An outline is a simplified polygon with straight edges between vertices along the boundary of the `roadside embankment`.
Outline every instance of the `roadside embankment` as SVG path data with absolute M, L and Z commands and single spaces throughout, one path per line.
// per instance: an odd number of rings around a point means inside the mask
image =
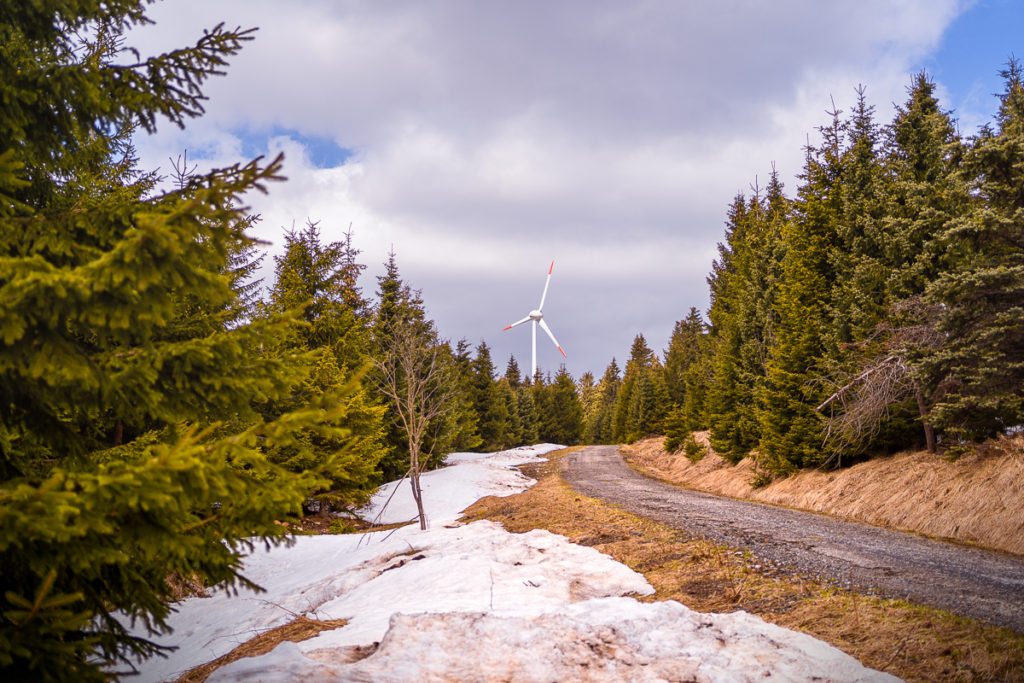
M 954 460 L 925 452 L 905 452 L 832 471 L 805 470 L 758 488 L 751 487 L 755 465 L 750 457 L 732 466 L 712 450 L 706 431 L 693 434 L 706 449 L 708 455 L 693 463 L 681 453 L 665 453 L 661 437 L 646 439 L 622 448 L 628 462 L 641 471 L 667 482 L 717 494 L 827 514 L 877 525 L 1024 555 L 1024 437 L 991 441 Z

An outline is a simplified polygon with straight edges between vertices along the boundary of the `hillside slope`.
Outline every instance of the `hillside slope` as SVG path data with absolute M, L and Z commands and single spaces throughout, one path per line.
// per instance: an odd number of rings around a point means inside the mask
M 707 449 L 708 455 L 694 464 L 681 453 L 665 453 L 660 437 L 643 440 L 623 448 L 627 461 L 641 471 L 668 482 L 713 493 L 843 517 L 888 527 L 1024 555 L 1024 438 L 1002 439 L 987 444 L 953 461 L 928 452 L 905 452 L 834 471 L 806 470 L 756 489 L 749 484 L 754 477 L 754 463 L 749 457 L 732 466 L 712 450 L 705 431 L 694 435 Z

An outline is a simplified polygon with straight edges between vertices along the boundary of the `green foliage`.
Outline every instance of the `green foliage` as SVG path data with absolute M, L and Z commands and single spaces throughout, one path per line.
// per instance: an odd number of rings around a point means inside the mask
M 471 387 L 473 376 L 469 343 L 464 338 L 457 342 L 455 352 L 448 351 L 454 370 L 454 380 L 458 385 L 452 408 L 446 419 L 449 425 L 448 431 L 451 435 L 447 442 L 449 448 L 454 451 L 469 451 L 479 448 L 482 442 L 479 432 L 477 416 L 473 408 Z
M 700 358 L 700 339 L 704 333 L 704 326 L 699 311 L 692 306 L 686 318 L 676 322 L 670 339 L 669 346 L 665 353 L 664 374 L 666 389 L 673 404 L 682 406 L 686 399 L 686 374 L 691 365 Z
M 662 433 L 663 421 L 669 410 L 668 391 L 665 384 L 663 368 L 655 355 L 648 346 L 642 334 L 638 334 L 634 340 L 629 361 L 613 405 L 611 429 L 611 442 L 618 443 L 631 442 L 648 435 Z
M 784 228 L 785 253 L 782 263 L 781 281 L 775 304 L 777 319 L 775 342 L 770 351 L 762 396 L 760 458 L 765 469 L 782 473 L 824 462 L 822 421 L 814 409 L 824 397 L 821 384 L 814 381 L 822 374 L 829 348 L 832 325 L 826 313 L 830 308 L 834 258 L 830 248 L 836 241 L 836 228 L 842 200 L 841 171 L 841 125 L 836 112 L 831 126 L 821 128 L 824 139 L 821 149 L 808 149 L 803 185 L 791 219 Z
M 706 456 L 707 452 L 705 446 L 697 442 L 692 435 L 687 438 L 683 445 L 683 453 L 690 461 L 694 463 L 698 462 Z
M 613 444 L 613 419 L 617 397 L 621 384 L 620 370 L 614 357 L 607 367 L 603 376 L 597 387 L 598 393 L 596 404 L 586 417 L 585 438 L 586 443 L 595 444 Z
M 664 450 L 669 453 L 674 453 L 681 447 L 691 434 L 691 430 L 687 429 L 687 422 L 683 408 L 675 405 L 666 418 L 665 423 L 665 440 L 663 446 Z
M 540 420 L 534 396 L 533 385 L 521 385 L 515 389 L 518 417 L 518 421 L 521 427 L 520 438 L 520 444 L 534 444 L 540 442 Z
M 569 446 L 578 444 L 582 441 L 584 425 L 582 407 L 580 403 L 575 382 L 563 366 L 555 377 L 552 383 L 535 383 L 533 390 L 538 411 L 538 432 L 541 441 Z
M 498 385 L 494 378 L 494 370 L 489 348 L 483 340 L 476 348 L 476 355 L 471 368 L 471 382 L 470 387 L 473 407 L 476 413 L 479 432 L 484 450 L 499 450 L 511 444 L 509 406 L 504 396 L 499 392 Z
M 922 366 L 932 384 L 942 391 L 931 413 L 936 424 L 968 438 L 985 438 L 1024 422 L 1024 87 L 1021 64 L 1013 59 L 1002 73 L 1005 84 L 994 129 L 986 126 L 972 142 L 963 159 L 962 173 L 968 178 L 971 200 L 964 216 L 948 221 L 941 241 L 954 264 L 929 287 L 928 296 L 943 307 L 939 327 L 949 341 L 944 348 L 924 360 Z
M 280 340 L 296 333 L 297 321 L 287 314 L 247 321 L 237 259 L 253 242 L 243 232 L 252 221 L 238 208 L 240 196 L 279 178 L 280 160 L 236 166 L 189 179 L 178 190 L 154 195 L 152 177 L 137 174 L 128 137 L 136 126 L 152 131 L 159 116 L 179 124 L 201 111 L 201 84 L 250 38 L 248 32 L 214 29 L 192 47 L 127 66 L 112 67 L 122 29 L 145 21 L 141 2 L 78 3 L 14 3 L 0 17 L 0 217 L 0 563 L 4 567 L 0 583 L 0 664 L 5 680 L 103 680 L 114 668 L 159 650 L 150 640 L 129 635 L 123 624 L 134 619 L 155 632 L 166 630 L 171 574 L 196 575 L 203 583 L 253 587 L 240 573 L 240 556 L 255 545 L 284 541 L 278 519 L 299 511 L 302 500 L 347 454 L 331 453 L 314 469 L 294 475 L 267 459 L 266 452 L 294 448 L 304 439 L 346 440 L 342 405 L 350 388 L 311 395 L 269 420 L 262 413 L 268 401 L 283 401 L 308 378 L 313 356 L 280 346 Z
M 317 223 L 309 222 L 304 230 L 285 232 L 285 251 L 275 258 L 275 279 L 265 311 L 266 315 L 282 315 L 290 311 L 300 311 L 304 324 L 287 337 L 280 339 L 274 353 L 287 349 L 317 354 L 312 371 L 285 400 L 273 402 L 264 409 L 265 414 L 276 415 L 321 393 L 337 393 L 345 397 L 338 402 L 338 426 L 345 429 L 343 439 L 323 439 L 308 433 L 289 448 L 270 452 L 271 460 L 294 472 L 316 470 L 330 457 L 335 464 L 327 474 L 328 486 L 310 492 L 322 504 L 337 508 L 352 509 L 364 504 L 376 486 L 375 468 L 384 453 L 383 438 L 385 408 L 363 384 L 363 375 L 368 368 L 370 344 L 367 306 L 355 282 L 364 266 L 357 261 L 358 252 L 352 244 L 352 233 L 348 232 L 343 242 L 322 243 Z M 345 458 L 335 457 L 343 449 Z

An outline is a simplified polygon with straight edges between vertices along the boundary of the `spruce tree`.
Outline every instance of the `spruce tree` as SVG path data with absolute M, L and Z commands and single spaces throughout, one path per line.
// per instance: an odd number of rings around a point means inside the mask
M 777 318 L 775 343 L 770 350 L 759 418 L 761 430 L 760 463 L 769 472 L 782 473 L 824 462 L 822 421 L 815 409 L 825 397 L 823 386 L 816 381 L 825 371 L 833 328 L 829 317 L 833 259 L 832 248 L 836 241 L 836 228 L 842 207 L 841 166 L 842 127 L 838 112 L 834 112 L 832 125 L 821 128 L 823 143 L 819 149 L 809 148 L 798 199 L 794 204 L 792 217 L 783 230 L 785 252 L 781 266 L 781 280 L 775 305 Z
M 663 421 L 669 410 L 669 401 L 661 365 L 642 334 L 638 334 L 634 340 L 624 376 L 615 401 L 612 423 L 612 441 L 617 442 L 632 442 L 644 436 L 660 431 L 663 427 Z
M 422 455 L 419 465 L 420 470 L 429 470 L 441 465 L 446 454 L 457 448 L 465 450 L 476 447 L 481 442 L 476 430 L 476 417 L 471 398 L 472 369 L 469 364 L 468 344 L 461 340 L 453 353 L 449 343 L 441 338 L 433 321 L 428 319 L 420 291 L 412 289 L 401 277 L 395 253 L 391 251 L 385 264 L 385 272 L 378 277 L 377 303 L 371 313 L 371 352 L 376 368 L 369 376 L 375 386 L 381 387 L 381 367 L 393 354 L 396 341 L 405 343 L 413 339 L 428 346 L 422 350 L 444 368 L 435 375 L 438 380 L 454 385 L 442 387 L 447 399 L 445 410 L 433 411 L 428 425 L 419 433 L 423 440 L 417 447 Z M 385 444 L 388 450 L 377 466 L 385 480 L 401 478 L 410 468 L 410 434 L 394 399 L 381 392 L 387 406 L 385 417 Z
M 934 94 L 935 86 L 923 72 L 914 76 L 906 104 L 897 107 L 896 117 L 885 132 L 883 219 L 879 223 L 881 247 L 873 258 L 885 278 L 884 291 L 875 290 L 880 313 L 873 329 L 862 328 L 860 337 L 847 346 L 847 358 L 836 380 L 838 395 L 827 407 L 830 457 L 837 459 L 875 449 L 895 450 L 920 444 L 922 435 L 930 451 L 936 448 L 936 437 L 930 415 L 933 394 L 938 387 L 912 368 L 943 344 L 942 333 L 936 329 L 938 306 L 924 301 L 920 295 L 955 261 L 955 253 L 944 254 L 940 240 L 947 223 L 963 214 L 967 201 L 966 187 L 957 171 L 964 152 L 949 114 L 941 110 Z
M 5 100 L 0 112 L 0 361 L 0 563 L 3 567 L 0 595 L 0 667 L 6 680 L 102 680 L 113 668 L 159 651 L 154 643 L 128 634 L 124 624 L 135 619 L 154 632 L 165 630 L 174 575 L 195 576 L 205 584 L 251 585 L 241 573 L 241 556 L 259 543 L 283 540 L 279 519 L 296 512 L 318 474 L 292 475 L 267 460 L 264 448 L 288 448 L 303 432 L 339 439 L 337 393 L 314 396 L 278 420 L 263 420 L 259 403 L 283 398 L 307 376 L 312 358 L 299 352 L 263 353 L 296 325 L 288 316 L 227 324 L 209 313 L 236 310 L 240 299 L 230 273 L 230 255 L 246 241 L 240 196 L 279 177 L 280 161 L 235 166 L 197 177 L 187 190 L 153 194 L 136 182 L 117 142 L 135 126 L 153 132 L 159 119 L 179 125 L 201 113 L 202 87 L 252 35 L 216 26 L 193 47 L 115 67 L 121 31 L 146 21 L 143 2 L 56 2 L 10 4 L 0 16 L 0 86 Z M 81 35 L 94 35 L 96 43 L 82 50 Z
M 532 389 L 530 385 L 521 385 L 515 389 L 518 414 L 518 420 L 521 429 L 520 436 L 520 442 L 525 445 L 537 444 L 540 440 L 539 427 L 539 416 Z
M 670 339 L 669 346 L 665 353 L 664 371 L 666 387 L 671 401 L 675 406 L 681 406 L 685 403 L 686 391 L 686 373 L 691 364 L 696 361 L 699 356 L 698 340 L 705 330 L 699 311 L 692 306 L 686 318 L 676 322 Z
M 839 206 L 835 228 L 835 241 L 830 250 L 830 264 L 833 277 L 830 310 L 833 330 L 830 344 L 834 361 L 842 366 L 848 354 L 841 346 L 865 340 L 884 317 L 887 309 L 886 292 L 890 271 L 887 261 L 888 230 L 884 218 L 885 200 L 890 191 L 879 151 L 881 132 L 873 117 L 874 107 L 867 104 L 865 88 L 857 88 L 857 102 L 849 120 L 843 124 L 847 144 L 838 163 L 840 178 Z
M 265 413 L 281 412 L 317 393 L 336 392 L 347 386 L 343 417 L 339 423 L 346 428 L 345 442 L 325 441 L 311 434 L 297 445 L 270 453 L 272 460 L 293 471 L 313 469 L 343 445 L 348 456 L 344 461 L 337 461 L 326 489 L 314 492 L 319 503 L 342 508 L 354 508 L 364 503 L 374 489 L 376 465 L 385 452 L 383 442 L 385 408 L 363 384 L 362 376 L 368 370 L 370 345 L 366 307 L 355 282 L 364 266 L 356 261 L 359 251 L 351 244 L 351 231 L 347 233 L 345 242 L 322 243 L 318 223 L 308 222 L 305 230 L 285 232 L 285 251 L 275 258 L 275 280 L 266 309 L 276 315 L 297 309 L 306 324 L 281 342 L 281 346 L 318 353 L 314 373 L 295 389 L 293 396 L 266 409 Z
M 495 383 L 499 399 L 504 405 L 506 417 L 504 431 L 504 440 L 500 448 L 509 448 L 524 445 L 524 432 L 521 418 L 519 402 L 519 395 L 515 388 L 511 386 L 505 378 L 501 378 Z
M 575 383 L 563 365 L 552 382 L 543 386 L 544 404 L 547 410 L 540 414 L 540 438 L 544 441 L 569 446 L 578 444 L 582 440 L 584 427 L 582 405 L 581 407 Z
M 587 371 L 577 381 L 577 389 L 583 413 L 584 429 L 582 440 L 586 443 L 593 443 L 591 426 L 596 419 L 601 406 L 601 391 L 591 372 Z
M 451 439 L 448 447 L 454 451 L 470 451 L 480 447 L 482 440 L 479 434 L 477 413 L 474 408 L 472 387 L 473 377 L 473 359 L 469 342 L 463 338 L 458 341 L 455 348 L 451 353 L 452 362 L 454 369 L 455 380 L 458 384 L 458 391 L 454 393 L 453 403 L 448 419 L 451 424 L 450 429 Z
M 749 205 L 741 193 L 735 197 L 728 212 L 726 235 L 726 242 L 718 245 L 719 257 L 712 265 L 712 272 L 708 279 L 711 295 L 709 339 L 712 349 L 711 380 L 707 392 L 706 412 L 711 433 L 711 445 L 727 459 L 738 461 L 756 441 L 756 431 L 746 428 L 742 416 L 753 409 L 749 394 L 740 383 L 739 368 L 742 342 L 740 326 L 741 322 L 740 297 L 747 284 L 742 264 L 752 258 L 749 252 L 749 234 L 754 227 L 754 216 L 760 208 L 755 197 Z
M 947 223 L 963 214 L 967 203 L 967 193 L 962 174 L 958 172 L 964 150 L 950 114 L 942 110 L 934 93 L 936 85 L 922 72 L 914 77 L 906 103 L 897 107 L 896 116 L 886 131 L 886 169 L 891 179 L 886 210 L 888 225 L 885 249 L 890 272 L 886 299 L 893 302 L 921 295 L 942 271 L 952 266 L 948 259 L 956 255 L 945 253 L 941 239 Z
M 509 383 L 509 385 L 514 388 L 518 388 L 522 382 L 522 374 L 514 355 L 510 355 L 503 378 Z
M 509 416 L 507 403 L 500 393 L 494 377 L 494 370 L 489 348 L 482 339 L 476 350 L 476 357 L 472 364 L 471 387 L 473 407 L 476 413 L 479 433 L 485 449 L 496 450 L 506 446 L 508 439 L 507 431 Z
M 970 207 L 964 216 L 950 221 L 942 238 L 944 247 L 955 262 L 955 269 L 940 276 L 927 293 L 943 309 L 938 326 L 949 341 L 943 350 L 929 357 L 923 365 L 934 386 L 945 386 L 946 393 L 936 404 L 931 414 L 936 423 L 971 439 L 993 435 L 1024 422 L 1024 77 L 1020 62 L 1012 58 L 1002 73 L 1004 86 L 994 128 L 986 125 L 973 141 L 963 160 L 963 171 L 970 183 Z
M 598 404 L 586 426 L 585 438 L 587 443 L 606 444 L 614 443 L 613 436 L 613 420 L 616 402 L 621 383 L 620 371 L 614 356 L 607 368 L 598 386 L 599 392 Z

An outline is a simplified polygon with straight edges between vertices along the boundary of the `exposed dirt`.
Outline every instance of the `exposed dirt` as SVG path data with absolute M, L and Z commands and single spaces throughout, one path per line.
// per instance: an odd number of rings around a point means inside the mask
M 829 517 L 712 495 L 672 486 L 641 475 L 624 463 L 616 446 L 593 446 L 571 453 L 562 459 L 564 479 L 579 492 L 614 504 L 628 511 L 741 550 L 748 551 L 772 572 L 811 576 L 843 587 L 911 600 L 1024 632 L 1024 562 L 1019 557 L 929 540 L 917 536 Z
M 342 627 L 348 622 L 344 619 L 334 620 L 315 620 L 302 616 L 297 616 L 293 621 L 261 633 L 219 658 L 193 669 L 176 679 L 175 683 L 202 683 L 216 670 L 230 663 L 246 657 L 250 657 L 266 654 L 285 641 L 300 642 L 311 638 L 326 630 L 330 630 Z M 368 656 L 369 653 L 358 653 L 358 657 Z
M 566 536 L 573 542 L 585 541 L 644 575 L 657 592 L 642 601 L 676 600 L 702 612 L 726 612 L 743 609 L 781 626 L 806 632 L 847 652 L 869 667 L 892 673 L 912 683 L 995 681 L 1006 683 L 1024 681 L 1024 634 L 932 608 L 835 587 L 771 567 L 749 553 L 720 545 L 577 492 L 560 476 L 561 461 L 577 449 L 569 449 L 548 455 L 550 462 L 521 468 L 539 481 L 524 493 L 507 497 L 486 497 L 466 510 L 466 521 L 485 518 L 500 522 L 515 534 L 541 528 Z
M 746 458 L 733 466 L 715 453 L 710 445 L 707 432 L 694 432 L 694 439 L 703 446 L 708 455 L 693 463 L 681 453 L 666 453 L 662 437 L 646 439 L 622 448 L 630 465 L 653 477 L 682 486 L 721 495 L 828 514 L 882 526 L 1024 555 L 1024 436 L 1003 437 L 972 448 L 959 457 L 910 450 L 886 457 L 878 457 L 834 471 L 807 469 L 757 488 L 750 485 L 756 475 L 753 458 Z

